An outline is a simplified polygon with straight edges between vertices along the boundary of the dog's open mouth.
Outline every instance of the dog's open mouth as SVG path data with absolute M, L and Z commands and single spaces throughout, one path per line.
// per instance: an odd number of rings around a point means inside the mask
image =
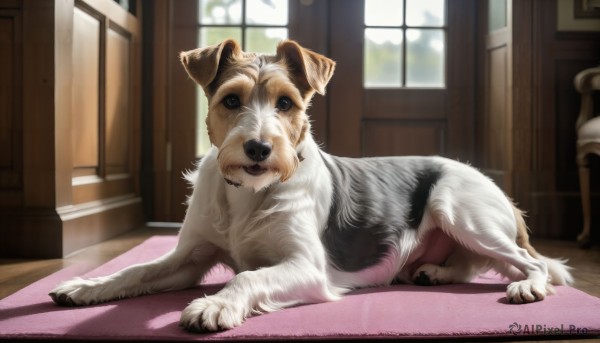
M 255 164 L 251 166 L 247 166 L 243 167 L 244 171 L 249 174 L 253 176 L 258 176 L 264 174 L 268 169 L 262 167 L 258 164 Z

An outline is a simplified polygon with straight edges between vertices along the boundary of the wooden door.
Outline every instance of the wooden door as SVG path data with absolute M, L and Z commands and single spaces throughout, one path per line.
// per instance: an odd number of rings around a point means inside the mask
M 334 154 L 354 156 L 409 155 L 444 155 L 463 160 L 472 160 L 473 154 L 474 124 L 473 110 L 474 98 L 474 25 L 475 1 L 439 1 L 434 9 L 439 20 L 433 24 L 417 25 L 409 19 L 410 3 L 398 0 L 396 4 L 399 18 L 391 18 L 388 22 L 365 24 L 365 2 L 333 0 L 331 4 L 330 56 L 337 61 L 337 70 L 330 86 L 329 99 L 329 123 L 327 133 L 327 149 Z M 398 68 L 383 69 L 385 73 L 400 73 L 396 84 L 380 86 L 369 85 L 364 60 L 369 55 L 365 51 L 369 49 L 365 31 L 370 29 L 385 30 L 390 34 L 399 33 L 397 44 L 401 61 Z M 442 38 L 437 47 L 442 49 L 442 71 L 432 86 L 422 85 L 412 79 L 409 61 L 411 45 L 410 36 L 417 34 L 425 35 L 433 32 Z

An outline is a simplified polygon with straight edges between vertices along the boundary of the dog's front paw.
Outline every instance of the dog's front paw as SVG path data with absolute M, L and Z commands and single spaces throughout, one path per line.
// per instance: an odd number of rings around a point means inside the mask
M 187 330 L 193 332 L 215 331 L 231 329 L 242 324 L 249 312 L 244 309 L 243 305 L 218 295 L 215 295 L 195 300 L 186 307 L 183 312 L 180 321 L 180 325 Z
M 63 306 L 78 306 L 95 304 L 104 301 L 98 297 L 99 290 L 95 281 L 76 278 L 62 283 L 49 293 L 49 295 L 56 304 Z
M 511 303 L 519 304 L 535 302 L 536 301 L 540 301 L 544 299 L 547 293 L 545 283 L 535 282 L 531 280 L 523 280 L 521 281 L 513 282 L 507 286 L 507 300 Z

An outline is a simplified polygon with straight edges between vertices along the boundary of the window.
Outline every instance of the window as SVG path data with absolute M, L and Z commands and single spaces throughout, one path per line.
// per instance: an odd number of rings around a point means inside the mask
M 135 16 L 137 11 L 136 10 L 136 1 L 134 0 L 113 0 L 122 7 L 133 15 Z
M 198 46 L 202 47 L 216 44 L 231 37 L 241 43 L 244 50 L 260 53 L 274 53 L 277 44 L 288 37 L 288 0 L 199 0 L 199 18 Z M 207 100 L 199 86 L 197 92 L 197 104 L 198 111 L 197 124 L 196 155 L 200 156 L 206 153 L 211 145 L 207 133 L 205 122 L 208 110 Z
M 199 23 L 200 27 L 199 38 L 199 46 L 205 46 L 218 43 L 227 38 L 233 38 L 240 42 L 245 50 L 266 53 L 272 53 L 280 40 L 287 38 L 288 34 L 288 0 L 200 0 L 199 13 Z
M 364 68 L 363 83 L 365 88 L 444 87 L 445 81 L 446 19 L 445 0 L 365 0 L 364 37 Z

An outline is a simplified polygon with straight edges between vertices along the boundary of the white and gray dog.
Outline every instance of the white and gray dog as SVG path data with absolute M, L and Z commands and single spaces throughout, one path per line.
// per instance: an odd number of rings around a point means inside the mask
M 429 285 L 468 282 L 481 273 L 493 269 L 513 280 L 507 287 L 507 300 L 512 303 L 526 303 L 543 300 L 552 290 L 552 284 L 569 284 L 573 280 L 564 261 L 541 256 L 529 243 L 528 233 L 522 214 L 492 181 L 470 166 L 440 157 L 398 157 L 354 159 L 331 156 L 322 151 L 313 139 L 306 111 L 315 92 L 323 95 L 334 70 L 334 62 L 291 41 L 279 43 L 275 56 L 243 52 L 237 42 L 228 40 L 216 45 L 181 53 L 181 60 L 187 72 L 204 90 L 209 102 L 207 124 L 212 148 L 188 177 L 194 186 L 176 249 L 154 261 L 129 267 L 106 277 L 65 281 L 49 294 L 56 303 L 69 306 L 94 304 L 139 295 L 194 287 L 216 263 L 225 263 L 237 274 L 219 293 L 193 300 L 183 311 L 180 324 L 189 331 L 210 331 L 233 328 L 243 323 L 248 316 L 298 304 L 332 301 L 355 288 L 390 284 L 395 281 Z

